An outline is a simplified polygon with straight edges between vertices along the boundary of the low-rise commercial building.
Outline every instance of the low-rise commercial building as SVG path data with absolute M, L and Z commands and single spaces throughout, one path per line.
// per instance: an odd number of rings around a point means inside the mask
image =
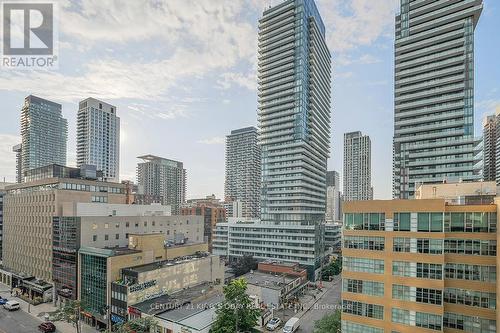
M 82 303 L 82 309 L 88 323 L 99 328 L 106 327 L 126 320 L 126 314 L 122 311 L 116 313 L 119 306 L 128 301 L 128 295 L 131 301 L 153 297 L 158 295 L 145 295 L 139 292 L 146 286 L 153 288 L 160 288 L 158 292 L 166 290 L 172 292 L 177 285 L 181 288 L 196 284 L 198 280 L 203 283 L 212 276 L 217 276 L 215 281 L 223 281 L 223 267 L 215 256 L 209 260 L 213 267 L 206 266 L 188 256 L 193 255 L 202 258 L 208 257 L 206 243 L 188 243 L 180 245 L 171 245 L 166 242 L 163 234 L 130 234 L 128 247 L 124 248 L 119 247 L 102 249 L 82 246 L 78 252 L 78 298 Z M 130 282 L 136 281 L 140 286 L 131 286 L 130 290 L 126 288 L 112 287 L 113 282 L 120 281 L 125 281 L 121 274 L 126 267 L 130 273 L 127 277 L 127 283 L 117 283 L 128 288 Z M 166 267 L 175 266 L 179 264 L 185 264 L 181 269 L 179 265 L 172 270 L 158 271 L 163 265 Z M 130 295 L 122 293 L 123 289 L 130 291 Z M 215 269 L 220 266 L 221 274 Z M 157 284 L 150 281 L 157 279 Z M 149 272 L 157 272 L 157 276 Z M 140 270 L 144 275 L 137 274 Z M 124 310 L 129 310 L 126 304 Z M 180 276 L 181 271 L 186 275 Z M 196 276 L 199 271 L 200 277 Z M 111 302 L 112 297 L 115 301 Z
M 136 305 L 149 300 L 153 301 L 162 296 L 171 294 L 176 291 L 183 290 L 205 283 L 207 284 L 206 290 L 222 292 L 222 287 L 224 279 L 224 266 L 217 256 L 212 255 L 207 252 L 197 252 L 191 255 L 187 255 L 174 258 L 167 260 L 157 261 L 147 264 L 139 266 L 123 268 L 121 271 L 121 277 L 112 283 L 111 313 L 119 320 L 125 321 L 129 319 L 127 315 L 130 307 L 135 308 L 132 312 L 134 316 L 138 316 L 138 312 L 144 312 L 143 305 Z
M 56 290 L 56 297 L 62 301 L 67 298 L 76 299 L 77 281 L 77 253 L 79 248 L 83 246 L 102 248 L 125 247 L 129 245 L 129 239 L 131 234 L 148 234 L 159 235 L 162 249 L 165 244 L 176 245 L 194 242 L 198 243 L 203 242 L 203 218 L 198 216 L 169 216 L 170 210 L 168 206 L 154 205 L 121 205 L 87 204 L 77 203 L 68 208 L 64 213 L 77 215 L 75 216 L 58 216 L 53 218 L 53 245 L 52 249 L 53 279 Z
M 484 198 L 480 198 L 482 183 L 467 183 L 452 185 L 446 184 L 429 185 L 431 191 L 417 190 L 420 200 L 383 200 L 348 202 L 344 204 L 342 295 L 342 333 L 361 332 L 384 333 L 395 332 L 474 332 L 489 333 L 496 332 L 500 313 L 497 309 L 498 289 L 497 257 L 499 197 L 495 198 L 494 203 L 488 200 L 489 194 L 484 192 Z

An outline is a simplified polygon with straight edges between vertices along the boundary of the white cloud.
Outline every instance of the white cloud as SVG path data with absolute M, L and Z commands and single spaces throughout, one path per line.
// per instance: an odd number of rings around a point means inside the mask
M 255 75 L 257 74 L 252 71 L 252 72 L 245 74 L 240 73 L 236 72 L 231 72 L 220 74 L 220 78 L 217 82 L 219 88 L 223 89 L 227 89 L 231 88 L 233 84 L 235 84 L 241 87 L 246 88 L 250 90 L 256 90 L 257 84 Z
M 326 26 L 326 33 L 329 46 L 334 53 L 339 53 L 348 51 L 357 47 L 369 45 L 376 41 L 379 37 L 385 34 L 388 29 L 393 29 L 395 11 L 398 6 L 398 0 L 385 0 L 381 1 L 367 0 L 318 0 L 318 6 Z
M 223 137 L 211 137 L 213 138 L 202 139 L 197 141 L 197 143 L 208 145 L 217 145 L 224 144 L 225 142 L 225 138 Z

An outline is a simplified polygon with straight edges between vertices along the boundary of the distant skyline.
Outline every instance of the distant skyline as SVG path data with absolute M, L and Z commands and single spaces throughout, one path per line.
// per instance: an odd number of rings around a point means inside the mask
M 257 93 L 256 88 L 257 24 L 264 8 L 281 2 L 273 0 L 190 1 L 186 0 L 113 2 L 85 0 L 77 2 L 61 0 L 59 4 L 59 70 L 50 72 L 0 71 L 0 95 L 2 102 L 2 120 L 0 124 L 0 180 L 15 181 L 15 155 L 11 147 L 20 142 L 19 128 L 21 108 L 25 97 L 31 94 L 62 104 L 64 117 L 68 119 L 68 165 L 76 166 L 76 117 L 79 101 L 90 96 L 115 105 L 121 124 L 120 170 L 122 179 L 134 180 L 139 155 L 152 154 L 183 162 L 187 172 L 187 198 L 202 197 L 213 193 L 222 199 L 224 191 L 224 138 L 233 129 L 257 125 Z M 391 198 L 393 115 L 393 74 L 394 18 L 399 0 L 318 0 L 317 4 L 326 25 L 326 33 L 334 67 L 333 79 L 331 156 L 328 169 L 342 172 L 343 134 L 358 129 L 372 138 L 372 182 L 376 199 Z M 493 113 L 500 100 L 500 45 L 494 39 L 500 28 L 500 2 L 492 0 L 485 0 L 483 13 L 476 30 L 475 49 L 475 136 L 481 136 L 481 121 L 485 114 Z

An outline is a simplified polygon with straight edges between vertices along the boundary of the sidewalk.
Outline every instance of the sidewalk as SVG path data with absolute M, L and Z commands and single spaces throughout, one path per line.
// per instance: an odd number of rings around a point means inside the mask
M 19 298 L 11 295 L 9 290 L 8 292 L 9 287 L 1 283 L 0 284 L 0 295 L 2 298 L 6 298 L 10 300 L 15 300 L 19 302 L 21 310 L 29 314 L 41 322 L 45 322 L 45 314 L 53 312 L 57 309 L 52 303 L 44 303 L 34 306 Z M 53 323 L 57 326 L 57 332 L 64 333 L 76 333 L 76 328 L 70 324 L 65 322 L 58 321 Z M 97 332 L 95 329 L 89 326 L 82 323 L 82 333 L 93 333 Z

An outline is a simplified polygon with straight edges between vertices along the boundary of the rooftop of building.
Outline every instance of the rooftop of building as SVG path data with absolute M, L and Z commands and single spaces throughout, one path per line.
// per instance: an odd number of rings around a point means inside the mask
M 131 272 L 136 274 L 141 273 L 152 271 L 163 268 L 177 265 L 182 264 L 196 260 L 213 256 L 208 252 L 196 252 L 195 254 L 186 256 L 179 257 L 172 259 L 164 260 L 147 264 L 125 268 L 123 269 L 123 273 Z
M 262 287 L 276 290 L 280 290 L 293 281 L 297 279 L 294 275 L 293 277 L 287 275 L 281 274 L 268 273 L 257 271 L 252 271 L 240 277 L 246 279 L 248 284 Z
M 257 132 L 257 128 L 252 126 L 251 126 L 249 127 L 248 127 L 237 129 L 231 131 L 231 135 L 239 134 L 244 133 L 253 132 Z
M 178 161 L 165 158 L 150 154 L 148 154 L 146 155 L 139 156 L 136 158 L 142 159 L 145 163 L 150 162 L 159 162 L 163 163 L 172 164 L 172 166 L 181 167 L 182 167 L 183 163 L 183 162 Z
M 496 196 L 498 192 L 496 182 L 494 181 L 482 181 L 478 182 L 448 182 L 433 184 L 420 184 L 415 192 L 415 199 L 436 199 L 440 198 L 445 199 L 449 199 L 467 196 Z
M 110 257 L 140 253 L 143 251 L 132 249 L 128 247 L 101 248 L 89 247 L 84 246 L 80 248 L 79 253 L 88 254 L 97 256 Z
M 143 301 L 131 306 L 145 314 L 156 315 L 160 318 L 172 321 L 176 321 L 183 320 L 201 311 L 205 310 L 205 306 L 199 307 L 195 305 L 201 304 L 214 305 L 218 303 L 222 300 L 222 295 L 217 293 L 213 294 L 211 283 L 206 282 L 169 294 L 163 295 Z

